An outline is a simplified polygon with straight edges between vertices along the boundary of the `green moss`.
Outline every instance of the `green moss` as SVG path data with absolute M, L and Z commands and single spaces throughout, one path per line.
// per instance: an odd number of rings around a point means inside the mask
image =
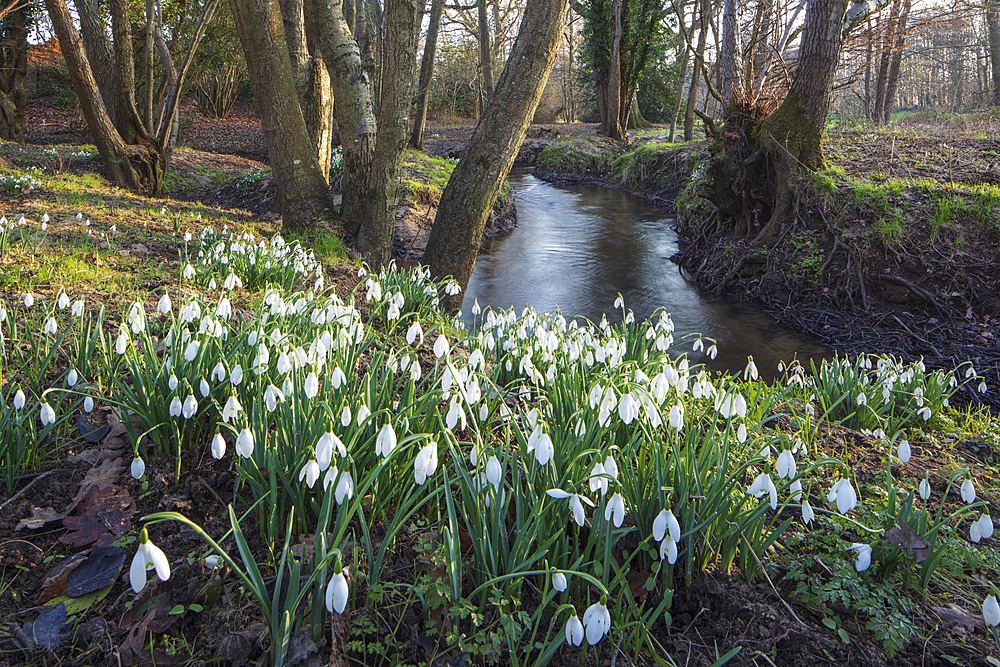
M 621 143 L 602 137 L 592 136 L 572 139 L 553 143 L 543 149 L 537 158 L 536 165 L 537 169 L 580 175 L 606 175 L 611 173 L 615 158 L 622 153 Z
M 650 143 L 617 157 L 612 163 L 612 174 L 629 189 L 635 191 L 660 192 L 675 184 L 680 176 L 685 176 L 690 170 L 687 159 L 692 150 L 696 150 L 696 145 L 691 143 L 684 144 Z

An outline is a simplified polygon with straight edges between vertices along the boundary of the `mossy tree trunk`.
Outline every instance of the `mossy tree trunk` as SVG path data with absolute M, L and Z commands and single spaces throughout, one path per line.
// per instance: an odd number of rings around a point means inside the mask
M 480 246 L 487 218 L 520 148 L 553 66 L 564 23 L 567 0 L 532 0 L 526 7 L 514 47 L 489 105 L 483 114 L 442 196 L 424 258 L 436 278 L 453 277 L 462 289 L 458 295 L 445 297 L 444 306 L 452 310 L 460 308 Z
M 777 110 L 761 120 L 755 109 L 736 94 L 731 97 L 725 125 L 717 134 L 712 167 L 713 187 L 712 198 L 725 226 L 755 238 L 755 243 L 772 243 L 784 225 L 795 221 L 795 207 L 802 170 L 815 171 L 824 168 L 822 137 L 831 103 L 832 86 L 845 31 L 844 21 L 848 0 L 810 0 L 805 15 L 798 68 L 787 95 Z M 731 92 L 741 90 L 741 81 L 730 81 L 723 87 Z
M 0 15 L 0 139 L 8 141 L 24 142 L 26 133 L 26 115 L 27 53 L 26 6 L 7 7 L 9 13 L 5 16 Z M 6 4 L 0 0 L 0 5 Z
M 433 0 L 431 10 L 428 30 L 423 53 L 419 77 L 419 82 L 413 128 L 410 140 L 410 145 L 419 150 L 423 150 L 423 137 L 426 121 L 430 86 L 434 68 L 434 60 L 437 44 L 439 27 L 444 5 L 444 0 Z

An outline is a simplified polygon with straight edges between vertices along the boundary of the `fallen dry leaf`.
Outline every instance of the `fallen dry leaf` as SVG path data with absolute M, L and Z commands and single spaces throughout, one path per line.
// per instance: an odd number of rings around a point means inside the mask
M 35 605 L 40 605 L 64 593 L 66 589 L 70 573 L 86 560 L 89 554 L 89 550 L 74 555 L 64 560 L 51 569 L 46 575 L 44 580 L 33 601 Z

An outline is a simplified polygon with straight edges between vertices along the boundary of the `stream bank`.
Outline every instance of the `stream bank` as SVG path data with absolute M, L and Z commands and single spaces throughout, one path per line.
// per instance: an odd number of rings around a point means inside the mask
M 978 383 L 970 383 L 960 399 L 1000 408 L 1000 295 L 996 289 L 1000 266 L 1000 173 L 990 156 L 1000 155 L 1000 141 L 982 132 L 896 127 L 880 132 L 844 131 L 831 135 L 826 144 L 832 168 L 811 177 L 808 200 L 799 201 L 798 218 L 766 254 L 750 247 L 753 237 L 724 230 L 707 199 L 709 141 L 663 144 L 655 133 L 641 133 L 631 148 L 595 135 L 552 142 L 537 153 L 535 177 L 555 183 L 586 182 L 627 190 L 677 214 L 677 228 L 683 240 L 682 251 L 671 258 L 699 288 L 712 294 L 757 305 L 783 324 L 841 353 L 888 352 L 908 360 L 921 358 L 931 367 L 950 368 L 970 359 L 986 380 L 987 392 L 978 392 Z M 940 145 L 961 146 L 968 162 L 957 169 L 952 154 L 940 151 Z

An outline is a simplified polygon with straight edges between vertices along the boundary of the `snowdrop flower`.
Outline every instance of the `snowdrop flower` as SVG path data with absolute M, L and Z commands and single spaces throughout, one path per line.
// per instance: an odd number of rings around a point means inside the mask
M 396 447 L 397 443 L 397 437 L 391 425 L 387 422 L 382 428 L 379 433 L 376 440 L 376 456 L 389 456 Z
M 71 316 L 78 317 L 82 316 L 84 308 L 84 299 L 76 300 L 72 305 L 71 310 Z
M 985 598 L 982 609 L 984 621 L 990 625 L 995 626 L 1000 625 L 1000 606 L 995 596 L 991 594 Z
M 867 403 L 867 398 L 865 393 L 861 392 L 857 397 L 856 402 L 858 406 L 865 406 Z
M 966 478 L 961 487 L 961 497 L 967 504 L 971 504 L 975 502 L 976 498 L 976 490 L 971 478 Z
M 140 457 L 135 457 L 132 462 L 130 467 L 130 471 L 133 478 L 137 480 L 141 479 L 145 472 L 145 465 L 143 461 Z
M 178 396 L 174 396 L 171 401 L 169 407 L 169 415 L 172 417 L 177 417 L 181 415 L 182 409 L 182 402 Z
M 149 540 L 148 533 L 144 526 L 140 533 L 138 550 L 130 566 L 130 581 L 133 591 L 137 594 L 142 591 L 146 583 L 146 571 L 151 568 L 155 570 L 158 577 L 164 581 L 170 578 L 170 566 L 165 554 Z
M 581 646 L 585 635 L 584 627 L 574 610 L 567 623 L 565 629 L 566 643 L 572 646 Z
M 54 423 L 56 420 L 55 410 L 46 402 L 40 406 L 40 419 L 42 426 Z
M 608 481 L 604 467 L 602 463 L 597 462 L 594 466 L 590 474 L 589 483 L 590 492 L 593 493 L 599 491 L 602 496 L 607 492 L 608 485 Z
M 620 528 L 624 520 L 626 510 L 624 500 L 620 493 L 615 493 L 608 502 L 605 511 L 605 521 L 612 521 L 616 528 Z
M 814 512 L 807 498 L 806 500 L 802 502 L 801 509 L 802 518 L 804 523 L 808 526 L 814 519 Z
M 349 595 L 349 588 L 344 571 L 340 565 L 339 557 L 336 561 L 335 571 L 327 587 L 325 596 L 328 612 L 333 613 L 341 614 L 345 611 Z
M 486 479 L 496 488 L 499 488 L 502 477 L 502 468 L 497 456 L 491 456 L 486 465 L 485 470 Z
M 853 543 L 849 550 L 857 550 L 857 555 L 855 565 L 856 571 L 860 573 L 866 571 L 871 566 L 872 547 L 866 544 L 858 543 Z
M 195 268 L 190 264 L 188 264 L 183 268 L 182 275 L 183 278 L 189 280 L 195 277 Z
M 534 448 L 534 453 L 538 464 L 544 466 L 554 457 L 554 446 L 550 436 L 546 433 L 540 433 L 537 438 Z M 536 431 L 540 431 L 540 426 Z
M 753 357 L 748 357 L 748 363 L 744 372 L 744 381 L 751 380 L 756 381 L 759 376 L 758 370 L 752 358 Z
M 931 489 L 928 478 L 926 472 L 924 479 L 920 481 L 919 488 L 919 493 L 921 497 L 924 501 L 928 500 L 931 494 Z
M 71 369 L 68 374 L 67 381 L 68 386 L 73 387 L 77 383 L 79 379 L 79 375 L 76 369 Z
M 305 396 L 309 399 L 313 399 L 318 393 L 319 387 L 318 378 L 314 372 L 310 372 L 306 377 L 304 385 Z
M 899 442 L 897 449 L 897 456 L 902 463 L 904 464 L 908 463 L 911 457 L 911 450 L 908 441 L 904 439 Z
M 217 433 L 214 437 L 211 446 L 211 453 L 216 460 L 221 459 L 226 450 L 226 444 L 225 440 L 221 434 Z
M 184 358 L 186 362 L 190 362 L 194 361 L 197 356 L 198 352 L 200 348 L 200 341 L 191 341 L 187 346 L 184 353 Z
M 857 506 L 858 500 L 856 492 L 848 478 L 842 478 L 832 487 L 827 500 L 832 504 L 836 504 L 839 513 L 844 514 Z
M 242 409 L 242 407 L 239 401 L 235 395 L 231 395 L 224 406 L 222 415 L 225 422 L 229 422 L 233 420 Z
M 26 402 L 26 397 L 24 393 L 21 389 L 18 389 L 14 395 L 13 404 L 16 410 L 20 410 L 23 409 Z
M 669 535 L 672 540 L 676 542 L 680 541 L 681 531 L 679 523 L 671 510 L 663 509 L 654 520 L 652 530 L 654 540 L 658 542 L 662 541 L 669 530 Z
M 683 427 L 684 413 L 684 409 L 682 404 L 678 403 L 671 407 L 669 414 L 668 422 L 673 429 L 679 430 Z
M 319 466 L 316 460 L 310 460 L 301 470 L 298 478 L 300 482 L 305 480 L 308 488 L 312 489 L 314 486 L 317 479 L 319 478 L 320 472 Z
M 92 412 L 94 408 L 94 401 L 91 396 L 87 396 L 84 400 L 83 406 L 86 413 Z
M 717 346 L 714 344 L 708 348 L 707 352 L 706 352 L 710 359 L 714 360 L 717 356 L 718 352 Z
M 194 416 L 198 408 L 198 402 L 194 395 L 190 395 L 184 400 L 181 411 L 181 416 L 185 419 L 189 419 Z
M 605 600 L 603 596 L 601 602 L 591 605 L 584 614 L 583 623 L 587 640 L 590 645 L 594 645 L 600 641 L 604 636 L 610 632 L 611 622 L 611 618 L 610 613 L 605 605 Z
M 925 406 L 919 410 L 918 413 L 924 420 L 924 421 L 928 421 L 932 416 L 932 412 L 930 408 Z
M 978 387 L 978 391 L 981 393 L 986 393 L 987 390 L 987 386 L 985 381 L 981 381 L 981 382 Z
M 973 522 L 970 526 L 970 540 L 974 543 L 979 543 L 982 537 L 980 531 L 979 524 L 978 520 Z
M 54 317 L 49 317 L 45 322 L 43 328 L 43 334 L 51 334 L 53 335 L 57 333 L 57 323 Z
M 204 397 L 208 397 L 211 392 L 211 389 L 207 381 L 203 378 L 201 378 L 199 386 L 199 390 L 203 398 Z M 265 396 L 266 399 L 266 393 Z
M 68 295 L 63 291 L 61 291 L 57 300 L 57 305 L 59 309 L 64 309 L 68 307 L 70 303 Z
M 991 538 L 994 532 L 994 525 L 991 516 L 988 514 L 983 514 L 977 522 L 980 534 L 983 538 L 987 539 Z
M 115 346 L 115 350 L 118 355 L 123 355 L 127 349 L 128 339 L 127 333 L 125 329 L 126 328 L 122 328 L 116 341 Z
M 552 583 L 553 587 L 556 591 L 563 592 L 567 591 L 568 583 L 565 574 L 561 572 L 554 572 L 552 575 Z M 582 625 L 581 630 L 582 632 Z
M 588 498 L 575 493 L 569 493 L 561 489 L 556 488 L 547 490 L 547 494 L 551 497 L 557 499 L 569 499 L 569 502 L 572 518 L 578 526 L 583 527 L 585 522 L 585 515 L 583 505 L 585 503 L 594 508 L 594 503 Z
M 243 370 L 240 364 L 236 364 L 230 374 L 229 378 L 231 385 L 237 386 L 242 383 L 243 375 Z
M 438 461 L 437 442 L 431 441 L 425 447 L 421 449 L 416 458 L 414 464 L 414 470 L 415 482 L 419 485 L 423 485 L 427 478 L 433 475 L 437 467 Z
M 668 535 L 660 542 L 659 557 L 662 560 L 666 560 L 670 564 L 675 564 L 677 559 L 678 552 L 677 547 L 677 543 Z
M 442 334 L 437 339 L 433 347 L 433 351 L 436 357 L 440 358 L 448 354 L 450 350 L 450 345 L 446 337 Z
M 172 306 L 171 301 L 169 295 L 165 293 L 160 299 L 158 303 L 157 308 L 158 312 L 165 315 L 170 313 Z
M 802 500 L 802 485 L 800 480 L 796 479 L 790 486 L 789 492 L 791 500 L 798 502 Z
M 796 463 L 795 458 L 790 450 L 783 450 L 776 462 L 776 468 L 779 478 L 786 478 L 793 479 L 796 475 Z
M 236 451 L 241 457 L 246 458 L 250 457 L 253 453 L 254 449 L 254 437 L 249 428 L 244 428 L 240 433 L 236 443 Z
M 770 497 L 770 503 L 772 510 L 777 510 L 777 491 L 770 476 L 765 473 L 761 473 L 754 481 L 748 489 L 748 493 L 759 499 L 767 493 Z
M 618 407 L 619 418 L 627 425 L 629 424 L 638 416 L 640 404 L 631 393 L 624 393 L 621 398 Z

